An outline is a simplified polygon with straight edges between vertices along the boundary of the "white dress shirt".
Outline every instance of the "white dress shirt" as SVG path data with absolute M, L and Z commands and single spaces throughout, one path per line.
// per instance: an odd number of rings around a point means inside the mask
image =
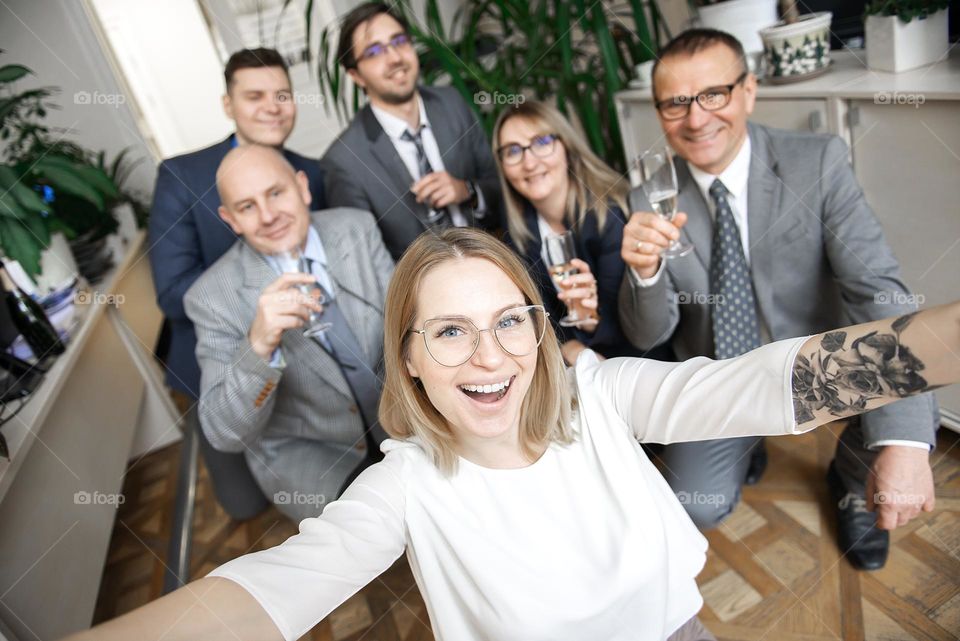
M 544 217 L 538 213 L 537 215 L 538 229 L 541 241 L 541 257 L 545 265 L 549 270 L 550 264 L 547 249 L 547 237 L 560 235 L 550 227 L 550 225 Z
M 371 104 L 371 110 L 392 143 L 415 182 L 421 178 L 415 142 L 402 139 L 403 133 L 410 128 L 405 120 Z M 421 140 L 426 157 L 435 172 L 445 171 L 441 153 L 429 122 L 421 96 L 417 92 L 417 100 L 421 129 Z M 458 227 L 467 226 L 468 222 L 457 203 L 446 206 L 454 225 Z M 481 218 L 486 209 L 481 190 L 477 188 L 478 205 L 474 215 Z
M 599 362 L 592 350 L 583 351 L 569 377 L 578 408 L 571 420 L 576 441 L 569 445 L 551 444 L 536 463 L 517 469 L 489 469 L 460 458 L 458 471 L 450 477 L 441 473 L 416 439 L 383 442 L 384 460 L 366 469 L 319 517 L 302 520 L 299 534 L 277 547 L 233 560 L 210 573 L 237 582 L 261 604 L 287 641 L 296 639 L 406 553 L 438 641 L 662 641 L 696 614 L 703 602 L 694 579 L 704 565 L 707 544 L 664 479 L 636 441 L 673 442 L 708 438 L 796 433 L 791 390 L 792 363 L 805 337 L 774 343 L 738 358 L 716 361 L 701 357 L 678 363 L 622 358 Z

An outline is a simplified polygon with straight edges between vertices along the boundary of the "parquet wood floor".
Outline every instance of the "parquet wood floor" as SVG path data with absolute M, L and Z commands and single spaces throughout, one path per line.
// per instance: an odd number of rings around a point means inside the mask
M 710 546 L 707 565 L 698 580 L 706 602 L 699 616 L 721 641 L 952 641 L 960 638 L 960 435 L 941 429 L 937 451 L 932 455 L 937 493 L 937 509 L 893 533 L 890 558 L 885 568 L 874 573 L 858 573 L 841 557 L 836 545 L 824 474 L 833 453 L 839 426 L 828 426 L 812 434 L 767 440 L 770 464 L 761 483 L 744 491 L 744 501 L 727 521 L 708 535 Z M 175 445 L 145 458 L 129 469 L 124 486 L 126 498 L 118 513 L 94 620 L 112 618 L 160 595 L 180 446 Z M 404 558 L 317 625 L 306 638 L 316 641 L 427 641 L 432 639 L 426 610 Z M 202 464 L 194 528 L 192 575 L 196 579 L 234 556 L 276 545 L 297 531 L 295 525 L 273 509 L 248 522 L 233 522 L 218 508 Z

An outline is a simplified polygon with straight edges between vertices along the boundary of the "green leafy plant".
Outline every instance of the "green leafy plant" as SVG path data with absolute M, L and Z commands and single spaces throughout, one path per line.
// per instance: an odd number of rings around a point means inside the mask
M 409 0 L 399 0 L 396 8 L 406 16 L 420 57 L 422 83 L 453 85 L 474 108 L 489 136 L 499 110 L 513 101 L 530 98 L 554 101 L 560 110 L 580 124 L 592 148 L 612 166 L 624 167 L 622 143 L 613 99 L 616 92 L 624 88 L 633 75 L 634 65 L 654 59 L 661 37 L 670 37 L 655 0 L 624 0 L 617 2 L 599 2 L 583 0 L 471 0 L 459 9 L 448 32 L 443 25 L 436 0 L 425 0 L 424 21 L 414 17 Z M 336 24 L 321 30 L 317 70 L 320 86 L 342 122 L 360 106 L 360 92 L 348 79 L 336 57 Z M 305 15 L 309 42 L 313 3 L 308 1 Z
M 898 16 L 904 23 L 908 23 L 915 18 L 922 19 L 939 11 L 948 8 L 951 0 L 872 0 L 866 4 L 864 15 L 891 16 Z
M 138 197 L 120 190 L 118 186 L 128 176 L 131 166 L 123 152 L 108 166 L 102 153 L 96 154 L 67 139 L 70 132 L 43 123 L 48 111 L 59 107 L 50 99 L 60 91 L 55 87 L 43 87 L 16 91 L 13 86 L 33 72 L 19 63 L 0 66 L 0 138 L 4 145 L 0 167 L 0 248 L 9 258 L 17 260 L 30 276 L 40 274 L 40 253 L 49 245 L 51 232 L 62 231 L 70 240 L 85 232 L 98 237 L 116 230 L 117 222 L 110 211 L 119 202 L 132 202 L 135 212 L 145 213 L 145 206 Z

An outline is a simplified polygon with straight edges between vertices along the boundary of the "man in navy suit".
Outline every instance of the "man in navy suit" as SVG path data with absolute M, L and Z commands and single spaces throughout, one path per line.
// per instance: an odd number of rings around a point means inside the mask
M 159 306 L 170 323 L 170 344 L 167 359 L 167 385 L 195 400 L 199 395 L 200 370 L 195 356 L 196 338 L 193 326 L 184 311 L 183 296 L 195 280 L 233 245 L 238 237 L 218 214 L 220 200 L 216 187 L 216 171 L 225 155 L 234 147 L 255 143 L 279 148 L 294 168 L 306 174 L 315 208 L 325 209 L 323 175 L 318 162 L 282 148 L 295 125 L 296 109 L 287 67 L 281 55 L 273 49 L 260 48 L 235 52 L 225 66 L 226 93 L 223 97 L 224 112 L 236 125 L 236 131 L 224 140 L 204 149 L 165 160 L 160 164 L 149 224 L 149 254 Z M 224 469 L 224 474 L 212 474 L 216 495 L 227 511 L 236 518 L 249 517 L 267 505 L 265 498 L 251 503 L 249 496 L 257 491 L 242 455 L 215 452 L 200 430 L 201 446 L 208 467 Z M 187 420 L 196 420 L 194 408 Z M 247 488 L 239 479 L 249 482 Z

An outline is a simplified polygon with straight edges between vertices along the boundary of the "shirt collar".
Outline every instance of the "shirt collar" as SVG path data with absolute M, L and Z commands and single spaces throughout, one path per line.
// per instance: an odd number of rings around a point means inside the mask
M 557 234 L 552 229 L 547 221 L 541 216 L 538 213 L 537 216 L 538 229 L 540 236 L 542 242 L 549 236 Z M 544 242 L 544 248 L 547 243 Z
M 751 143 L 749 135 L 747 135 L 739 151 L 727 168 L 719 176 L 703 171 L 688 162 L 688 167 L 692 176 L 702 193 L 708 196 L 710 187 L 714 180 L 719 178 L 733 199 L 737 198 L 746 191 L 749 177 L 749 171 L 751 155 Z
M 320 265 L 326 270 L 327 259 L 324 248 L 321 240 L 319 234 L 311 224 L 308 228 L 307 239 L 303 254 L 307 258 Z
M 405 120 L 371 104 L 371 110 L 384 131 L 391 139 L 400 140 L 402 135 L 409 127 Z M 421 95 L 417 91 L 416 95 L 419 113 L 420 125 L 421 129 L 429 126 L 428 118 L 426 113 Z

